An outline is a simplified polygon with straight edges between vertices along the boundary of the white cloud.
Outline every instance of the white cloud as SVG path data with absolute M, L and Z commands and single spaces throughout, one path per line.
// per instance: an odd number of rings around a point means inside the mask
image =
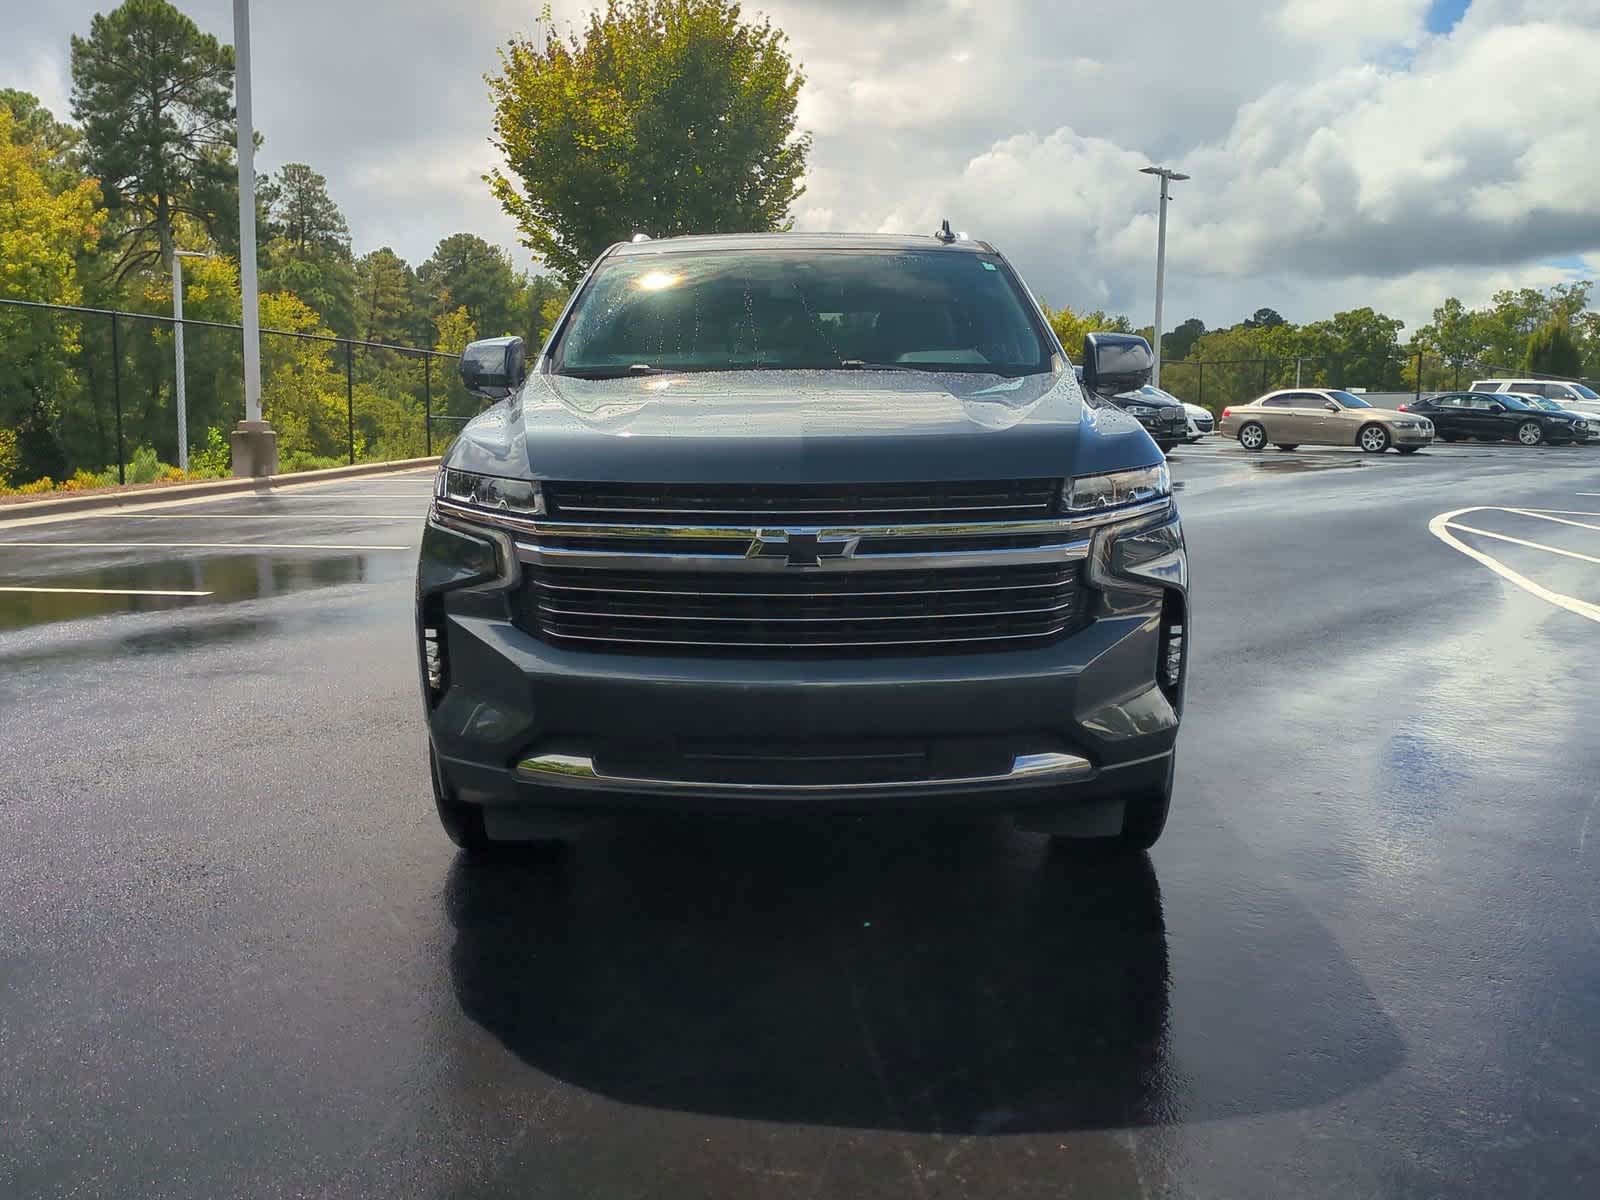
M 795 211 L 798 228 L 932 230 L 941 217 L 999 243 L 1047 299 L 1147 314 L 1153 289 L 1155 183 L 1137 169 L 1154 159 L 1194 175 L 1176 188 L 1169 232 L 1169 313 L 1226 323 L 1264 304 L 1303 320 L 1369 302 L 1417 323 L 1449 292 L 1481 300 L 1495 287 L 1547 282 L 1600 265 L 1600 211 L 1589 176 L 1600 157 L 1600 4 L 1593 0 L 1476 0 L 1448 36 L 1425 32 L 1430 0 L 1118 0 L 1114 18 L 1090 0 L 748 0 L 786 30 L 808 76 L 799 119 L 816 136 L 807 194 Z M 262 167 L 307 160 L 326 174 L 362 250 L 386 243 L 418 262 L 442 236 L 466 228 L 512 246 L 517 234 L 478 178 L 494 164 L 484 74 L 509 35 L 530 31 L 538 6 L 515 0 L 442 7 L 427 0 L 391 0 L 380 20 L 355 0 L 278 0 L 255 10 L 256 122 L 266 136 Z M 66 110 L 66 40 L 113 0 L 1 1 L 0 82 L 26 87 Z M 178 0 L 207 30 L 232 40 L 228 0 Z M 559 28 L 574 22 L 589 0 L 556 0 Z

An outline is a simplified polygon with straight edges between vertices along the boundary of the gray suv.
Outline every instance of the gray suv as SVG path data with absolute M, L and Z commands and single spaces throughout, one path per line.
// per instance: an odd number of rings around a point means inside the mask
M 497 402 L 468 424 L 443 461 L 423 539 L 417 589 L 418 631 L 435 798 L 446 833 L 468 851 L 568 836 L 590 817 L 646 812 L 990 811 L 1102 851 L 1143 850 L 1158 839 L 1168 812 L 1188 646 L 1187 554 L 1163 456 L 1136 419 L 1099 400 L 1143 385 L 1153 361 L 1143 338 L 1096 333 L 1084 344 L 1083 386 L 1023 283 L 993 246 L 945 235 L 930 237 L 754 235 L 635 240 L 600 255 L 531 366 L 519 338 L 474 342 L 461 358 L 466 386 Z

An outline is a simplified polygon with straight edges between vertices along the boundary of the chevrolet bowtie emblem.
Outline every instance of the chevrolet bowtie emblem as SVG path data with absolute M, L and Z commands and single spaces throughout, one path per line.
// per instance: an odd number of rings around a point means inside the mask
M 823 559 L 845 558 L 853 554 L 857 539 L 824 539 L 815 531 L 762 530 L 751 544 L 747 554 L 748 558 L 785 559 L 788 567 L 821 567 Z

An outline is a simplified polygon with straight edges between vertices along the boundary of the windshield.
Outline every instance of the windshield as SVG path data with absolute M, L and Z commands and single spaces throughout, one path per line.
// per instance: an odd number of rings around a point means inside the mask
M 1495 396 L 1495 400 L 1502 403 L 1507 409 L 1519 411 L 1531 411 L 1530 405 L 1518 397 L 1508 393 L 1502 393 Z
M 1585 399 L 1600 399 L 1600 394 L 1582 383 L 1570 383 L 1569 386 L 1581 397 Z
M 1050 371 L 1050 349 L 1010 273 L 998 256 L 940 249 L 924 251 L 803 250 L 648 254 L 615 258 L 601 265 L 584 289 L 554 352 L 556 373 L 610 378 L 659 371 L 712 371 L 758 369 L 904 369 L 1021 375 Z
M 1118 398 L 1123 399 L 1136 400 L 1143 399 L 1168 404 L 1183 403 L 1179 398 L 1154 385 L 1146 384 L 1135 390 L 1118 394 Z
M 1525 402 L 1527 405 L 1548 411 L 1560 411 L 1561 406 L 1554 401 L 1548 399 L 1530 396 L 1526 398 Z
M 1334 390 L 1329 393 L 1344 407 L 1355 409 L 1365 409 L 1373 406 L 1360 397 L 1349 392 L 1340 390 Z

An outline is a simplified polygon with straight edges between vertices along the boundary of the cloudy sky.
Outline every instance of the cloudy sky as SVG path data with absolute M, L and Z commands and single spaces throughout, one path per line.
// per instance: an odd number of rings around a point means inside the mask
M 1156 182 L 1137 170 L 1155 160 L 1188 172 L 1169 213 L 1168 324 L 1192 314 L 1225 325 L 1266 304 L 1299 321 L 1369 302 L 1418 325 L 1445 294 L 1480 303 L 1496 288 L 1600 276 L 1600 0 L 967 0 L 753 0 L 788 32 L 808 75 L 800 121 L 816 138 L 808 189 L 796 212 L 800 229 L 931 231 L 941 218 L 1005 248 L 1043 299 L 1080 308 L 1106 307 L 1148 321 L 1153 294 Z M 445 234 L 468 229 L 515 249 L 516 233 L 479 178 L 494 163 L 483 75 L 509 35 L 532 31 L 541 0 L 256 0 L 254 16 L 256 123 L 266 139 L 260 167 L 305 160 L 327 176 L 362 251 L 386 244 L 419 262 Z M 67 39 L 110 0 L 0 0 L 0 83 L 35 91 L 60 115 L 68 110 Z M 179 0 L 203 27 L 231 41 L 230 0 Z M 588 0 L 555 0 L 558 27 L 575 20 Z

